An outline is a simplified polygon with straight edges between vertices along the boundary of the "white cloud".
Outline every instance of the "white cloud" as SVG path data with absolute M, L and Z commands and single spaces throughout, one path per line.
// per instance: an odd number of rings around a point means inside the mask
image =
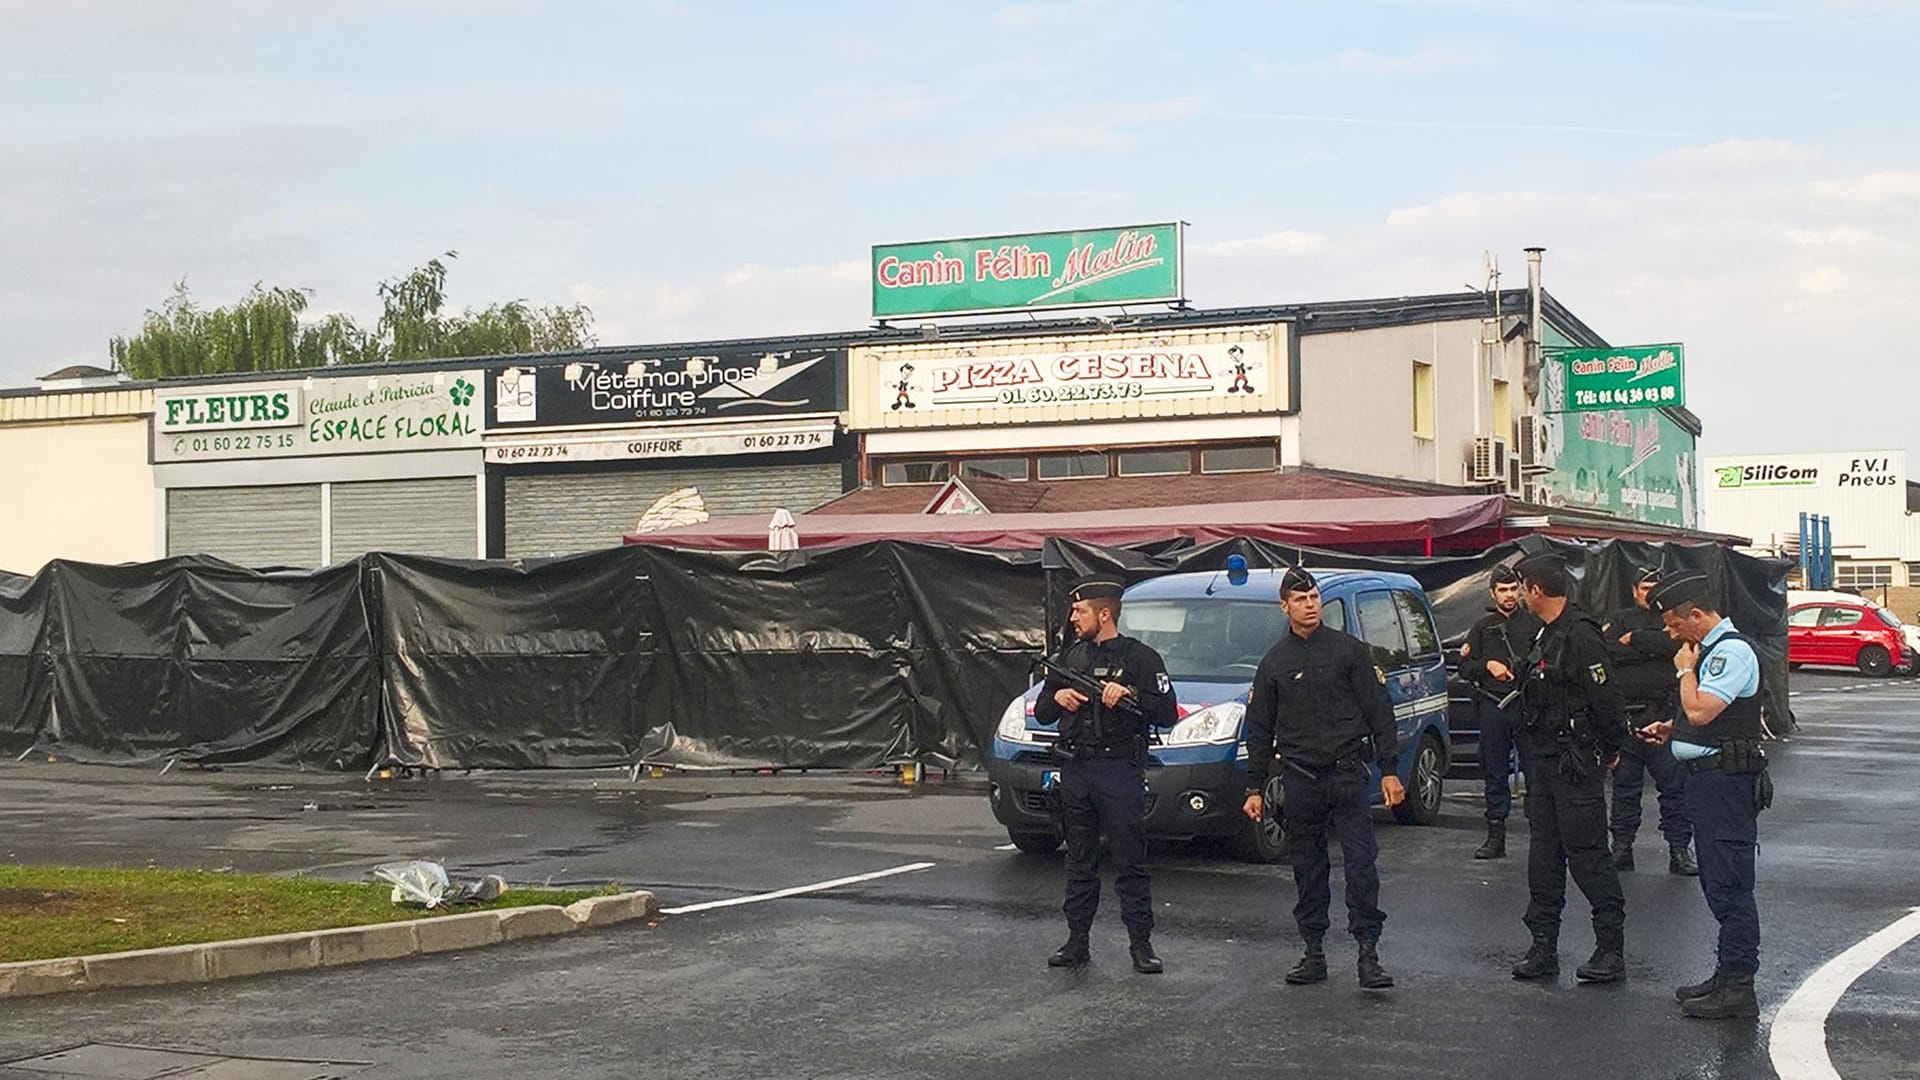
M 1195 245 L 1189 255 L 1190 297 L 1203 306 L 1446 292 L 1480 280 L 1483 250 L 1500 253 L 1508 287 L 1524 280 L 1523 246 L 1546 245 L 1546 287 L 1592 327 L 1614 342 L 1681 340 L 1688 346 L 1690 404 L 1707 425 L 1705 446 L 1715 452 L 1844 447 L 1878 432 L 1913 439 L 1907 342 L 1920 338 L 1920 311 L 1909 299 L 1920 294 L 1920 172 L 1868 169 L 1823 157 L 1812 178 L 1758 167 L 1770 154 L 1761 153 L 1748 171 L 1658 172 L 1658 183 L 1638 190 L 1464 192 L 1392 212 L 1372 222 L 1315 234 L 1285 234 Z
M 1497 62 L 1497 52 L 1491 40 L 1486 38 L 1453 38 L 1425 42 L 1407 53 L 1387 54 L 1365 49 L 1350 49 L 1316 59 L 1256 65 L 1256 72 L 1263 74 L 1309 74 L 1420 75 L 1486 66 Z

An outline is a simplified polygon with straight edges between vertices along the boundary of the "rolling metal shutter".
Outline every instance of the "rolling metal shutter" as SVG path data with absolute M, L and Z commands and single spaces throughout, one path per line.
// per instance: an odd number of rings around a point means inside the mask
M 372 551 L 391 552 L 474 559 L 478 551 L 477 483 L 473 477 L 438 478 L 335 483 L 331 485 L 331 560 L 338 563 Z
M 321 488 L 318 484 L 235 488 L 170 488 L 166 494 L 167 550 L 169 555 L 206 554 L 251 567 L 292 566 L 315 567 L 321 564 Z
M 685 486 L 698 489 L 710 517 L 768 512 L 784 507 L 796 515 L 842 494 L 842 470 L 838 462 L 774 467 L 608 471 L 602 473 L 507 476 L 505 488 L 506 557 L 511 558 L 546 556 L 618 546 L 648 508 L 663 495 Z

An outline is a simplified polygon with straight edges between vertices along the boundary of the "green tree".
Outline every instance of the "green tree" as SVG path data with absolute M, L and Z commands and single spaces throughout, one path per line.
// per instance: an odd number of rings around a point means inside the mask
M 447 267 L 438 257 L 408 274 L 379 284 L 382 314 L 375 330 L 369 333 L 345 313 L 332 313 L 314 321 L 304 321 L 312 291 L 256 285 L 231 307 L 200 308 L 183 281 L 175 284 L 174 294 L 157 309 L 147 311 L 139 333 L 110 339 L 109 352 L 115 367 L 136 378 L 146 379 L 400 361 L 572 350 L 595 344 L 591 311 L 584 305 L 537 307 L 520 300 L 444 314 Z

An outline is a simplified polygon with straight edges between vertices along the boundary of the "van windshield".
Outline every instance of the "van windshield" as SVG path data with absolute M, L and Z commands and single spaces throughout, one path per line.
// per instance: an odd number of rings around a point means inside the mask
M 1122 607 L 1119 630 L 1148 644 L 1162 656 L 1172 679 L 1183 681 L 1250 682 L 1261 659 L 1287 629 L 1286 614 L 1277 602 L 1225 601 L 1209 597 L 1174 600 L 1130 600 Z

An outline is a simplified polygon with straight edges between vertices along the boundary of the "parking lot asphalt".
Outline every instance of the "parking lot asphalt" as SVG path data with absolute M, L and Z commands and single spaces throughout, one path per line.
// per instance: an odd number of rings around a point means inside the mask
M 1387 930 L 1380 949 L 1399 986 L 1383 995 L 1354 987 L 1351 942 L 1331 938 L 1332 982 L 1290 989 L 1279 978 L 1298 951 L 1286 868 L 1241 864 L 1183 842 L 1156 843 L 1151 868 L 1165 976 L 1135 976 L 1109 892 L 1096 930 L 1094 964 L 1074 973 L 1043 966 L 1062 936 L 1060 859 L 1010 852 L 977 784 L 903 786 L 887 776 L 674 777 L 633 781 L 618 773 L 479 775 L 396 781 L 242 770 L 154 772 L 27 763 L 0 767 L 0 857 L 7 861 L 192 866 L 360 878 L 372 864 L 401 856 L 443 859 L 457 877 L 494 871 L 517 883 L 620 883 L 653 889 L 669 911 L 837 879 L 902 870 L 826 891 L 666 915 L 657 924 L 408 961 L 195 986 L 0 1002 L 0 1063 L 94 1042 L 214 1054 L 346 1061 L 311 1075 L 436 1077 L 1213 1075 L 1250 1070 L 1300 1075 L 1771 1077 L 1770 1020 L 1796 987 L 1831 958 L 1920 905 L 1913 825 L 1920 812 L 1920 682 L 1801 672 L 1794 681 L 1801 731 L 1774 752 L 1778 802 L 1761 820 L 1762 1021 L 1714 1024 L 1680 1018 L 1670 988 L 1710 971 L 1714 927 L 1695 879 L 1666 875 L 1658 836 L 1643 828 L 1640 873 L 1627 875 L 1629 981 L 1614 987 L 1575 987 L 1570 971 L 1591 946 L 1583 902 L 1572 892 L 1562 949 L 1568 973 L 1551 987 L 1514 983 L 1505 971 L 1523 948 L 1525 821 L 1516 819 L 1507 860 L 1472 862 L 1481 827 L 1470 789 L 1457 781 L 1437 826 L 1379 828 Z M 1846 987 L 1823 1028 L 1837 1075 L 1853 1080 L 1920 1076 L 1920 944 L 1905 944 Z M 48 1075 L 1 1063 L 0 1080 Z

